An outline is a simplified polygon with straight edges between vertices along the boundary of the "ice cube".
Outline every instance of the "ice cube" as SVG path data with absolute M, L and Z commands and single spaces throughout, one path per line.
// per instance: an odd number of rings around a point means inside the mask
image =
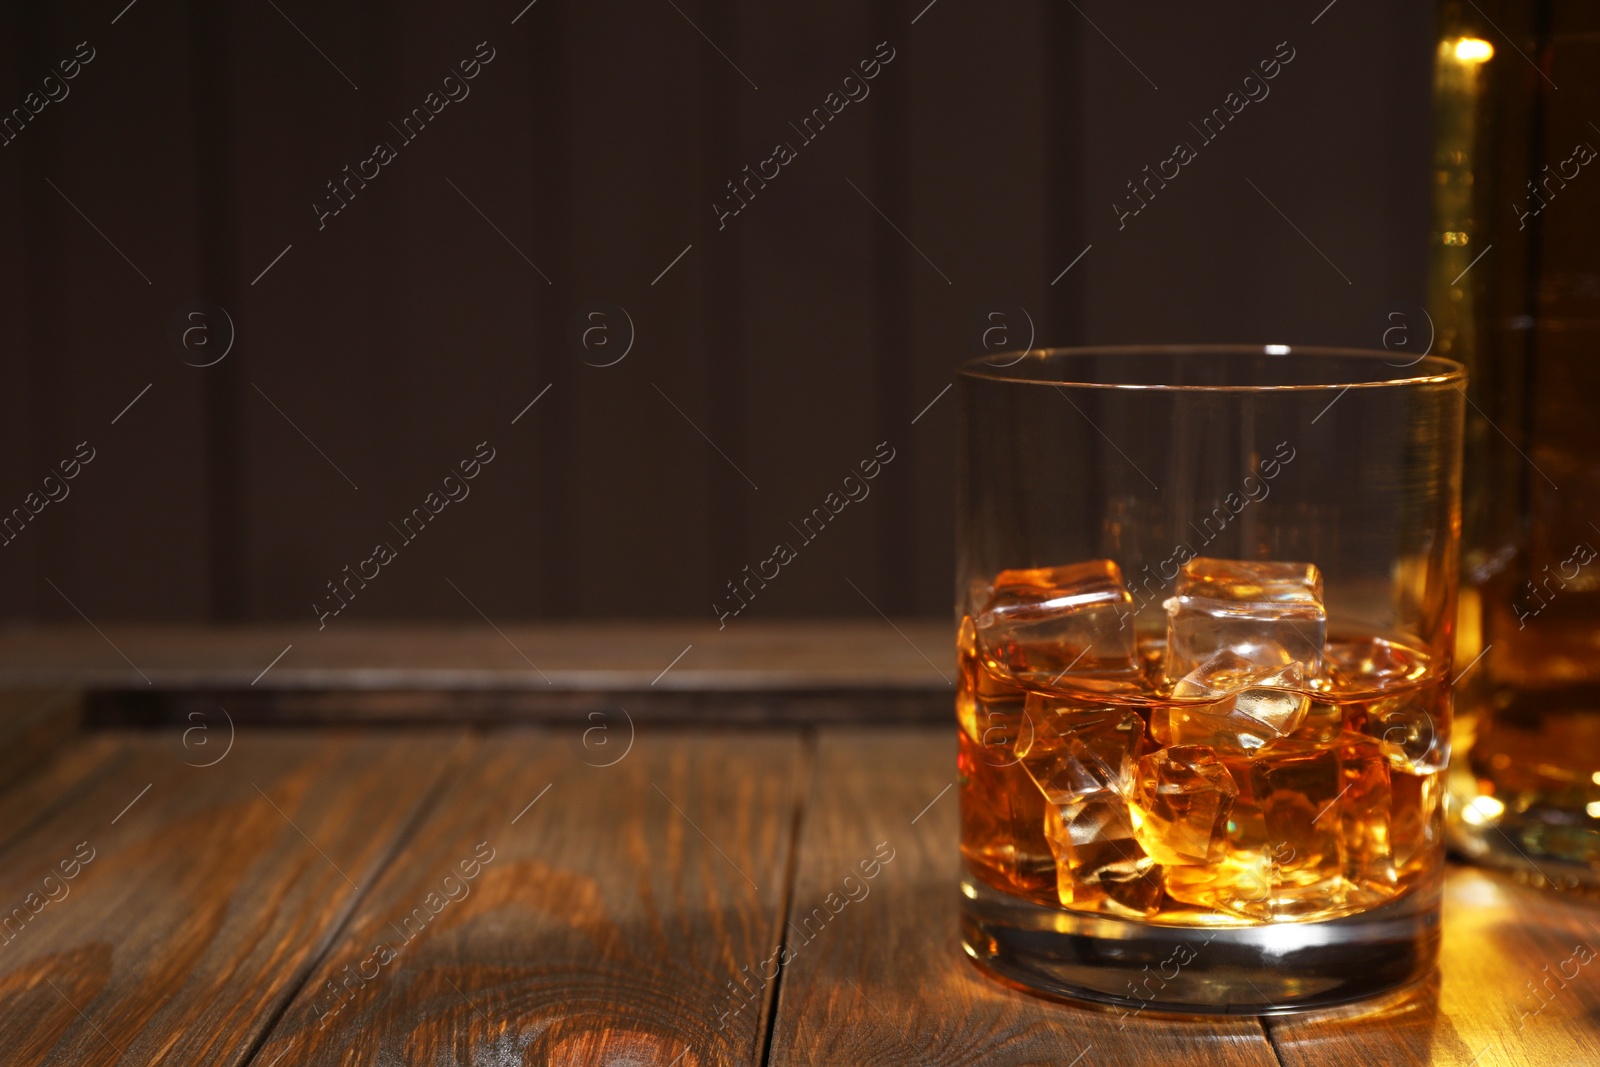
M 1026 690 L 1009 677 L 994 670 L 978 654 L 975 631 L 970 619 L 964 619 L 957 634 L 958 676 L 956 690 L 957 718 L 964 732 L 976 743 L 997 749 L 991 756 L 991 761 L 1015 762 L 1014 746 L 1020 734 L 1018 729 L 1023 719 Z
M 1242 909 L 1276 919 L 1301 918 L 1345 907 L 1352 901 L 1376 902 L 1394 889 L 1395 878 L 1390 829 L 1391 794 L 1388 765 L 1376 740 L 1347 730 L 1330 745 L 1315 745 L 1289 739 L 1273 744 L 1251 760 L 1251 791 L 1262 812 L 1275 879 L 1272 892 L 1265 900 L 1240 902 Z
M 1330 918 L 1349 913 L 1351 897 L 1348 884 L 1337 873 L 1296 862 L 1292 848 L 1281 847 L 1258 849 L 1224 849 L 1221 860 L 1202 866 L 1167 867 L 1166 889 L 1174 899 L 1241 918 L 1257 921 L 1301 921 Z
M 1213 749 L 1214 754 L 1228 771 L 1238 791 L 1227 823 L 1227 845 L 1230 850 L 1270 851 L 1264 814 L 1255 796 L 1249 756 Z
M 1065 673 L 1134 672 L 1137 668 L 1132 599 L 1116 563 L 1106 559 L 1056 567 L 1007 570 L 996 575 L 992 592 L 974 621 L 982 651 L 997 667 L 1036 682 L 1048 683 Z
M 1355 889 L 1381 898 L 1393 892 L 1396 882 L 1391 822 L 1393 803 L 1390 768 L 1380 744 L 1364 734 L 1348 732 L 1341 736 L 1336 746 L 1341 774 L 1341 788 L 1337 804 L 1343 877 Z
M 976 654 L 976 638 L 975 629 L 970 617 L 964 617 L 958 631 L 957 640 L 957 664 L 956 707 L 958 722 L 965 734 L 975 742 L 981 739 L 982 728 L 979 722 L 979 705 L 977 695 L 978 679 L 983 667 Z
M 1179 744 L 1141 758 L 1130 805 L 1136 838 L 1146 854 L 1163 866 L 1202 864 L 1218 858 L 1238 789 L 1228 771 L 1207 747 Z
M 1339 874 L 1339 821 L 1336 806 L 1343 785 L 1336 748 L 1289 741 L 1276 746 L 1251 762 L 1252 791 L 1262 810 L 1268 841 L 1292 854 L 1289 863 L 1295 871 L 1324 867 L 1329 875 Z
M 1317 677 L 1321 669 L 1326 623 L 1320 571 L 1314 564 L 1222 560 L 1200 557 L 1185 563 L 1180 574 L 1175 595 L 1164 603 L 1168 616 L 1167 677 L 1180 679 L 1222 650 L 1228 650 L 1253 664 L 1273 667 L 1299 663 L 1306 679 Z
M 1390 841 L 1396 872 L 1418 868 L 1434 859 L 1434 852 L 1442 840 L 1439 806 L 1443 775 L 1439 773 L 1415 774 L 1390 766 L 1390 783 L 1393 802 L 1390 835 Z
M 1419 680 L 1427 674 L 1429 664 L 1426 656 L 1398 642 L 1381 637 L 1372 636 L 1358 639 L 1347 639 L 1329 643 L 1325 650 L 1327 672 L 1334 691 L 1354 689 L 1369 690 L 1375 686 L 1389 687 Z
M 1153 914 L 1160 904 L 1163 892 L 1162 868 L 1144 853 L 1134 836 L 1127 805 L 1120 796 L 1104 792 L 1064 805 L 1046 804 L 1044 834 L 1057 861 L 1057 884 L 1060 903 L 1078 908 L 1105 906 L 1109 910 L 1141 915 Z
M 1167 705 L 1152 711 L 1152 735 L 1164 745 L 1203 745 L 1225 752 L 1251 752 L 1297 729 L 1306 716 L 1311 700 L 1303 689 L 1304 677 L 1300 663 L 1291 663 L 1281 666 L 1257 666 L 1230 650 L 1220 651 L 1179 680 L 1173 690 L 1173 698 L 1205 702 Z
M 1222 845 L 1204 865 L 1177 865 L 1166 868 L 1166 890 L 1175 899 L 1203 908 L 1254 921 L 1271 920 L 1285 893 L 1279 861 L 1287 857 L 1287 850 L 1270 842 L 1264 813 L 1253 791 L 1251 758 L 1218 750 L 1218 761 L 1228 770 L 1237 792 L 1228 815 Z
M 1311 699 L 1308 711 L 1298 727 L 1289 735 L 1295 740 L 1325 744 L 1331 742 L 1346 729 L 1353 729 L 1366 720 L 1360 705 L 1345 705 L 1322 699 Z
M 1448 761 L 1451 746 L 1448 731 L 1448 696 L 1439 685 L 1428 687 L 1374 700 L 1368 707 L 1365 732 L 1377 739 L 1392 769 L 1419 775 L 1443 770 Z
M 1056 698 L 1035 692 L 1028 694 L 1016 750 L 1023 765 L 1050 803 L 1062 805 L 1103 793 L 1126 798 L 1138 760 L 1147 747 L 1142 718 L 1131 709 L 1073 707 Z
M 1271 919 L 1271 901 L 1276 880 L 1272 857 L 1268 851 L 1224 848 L 1222 857 L 1205 865 L 1182 865 L 1165 869 L 1166 890 L 1174 899 L 1208 910 L 1219 911 L 1238 917 L 1260 920 Z
M 1148 748 L 1142 718 L 1132 709 L 1087 707 L 1034 691 L 1028 695 L 1017 751 L 1022 767 L 1033 780 L 1045 802 L 1044 834 L 1056 859 L 1058 895 L 1063 904 L 1109 908 L 1139 915 L 1151 914 L 1158 905 L 1162 894 L 1160 870 L 1135 841 L 1126 800 L 1140 755 Z
M 1043 832 L 1046 802 L 1014 757 L 1008 762 L 997 761 L 995 749 L 981 746 L 962 732 L 958 737 L 958 773 L 961 852 L 968 865 L 988 883 L 1046 904 L 1057 901 L 1055 858 Z

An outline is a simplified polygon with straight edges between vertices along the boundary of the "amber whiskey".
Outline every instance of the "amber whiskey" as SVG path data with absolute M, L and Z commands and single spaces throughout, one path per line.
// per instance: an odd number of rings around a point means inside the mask
M 1164 635 L 1137 632 L 1116 565 L 1109 560 L 996 575 L 987 604 L 960 627 L 958 701 L 962 853 L 971 875 L 1001 892 L 1068 910 L 1183 925 L 1235 925 L 1331 919 L 1395 900 L 1437 869 L 1442 847 L 1442 778 L 1451 724 L 1447 680 L 1425 653 L 1388 634 L 1325 632 L 1315 567 L 1197 559 L 1185 566 Z

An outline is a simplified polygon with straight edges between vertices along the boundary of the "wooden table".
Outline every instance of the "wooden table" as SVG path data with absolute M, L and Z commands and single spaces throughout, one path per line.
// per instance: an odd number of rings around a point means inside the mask
M 1503 876 L 1460 866 L 1449 872 L 1442 967 L 1426 985 L 1360 1008 L 1275 1019 L 1132 1017 L 1045 1000 L 995 985 L 965 960 L 956 941 L 957 818 L 951 726 L 873 725 L 865 705 L 862 725 L 728 724 L 711 697 L 701 726 L 593 711 L 426 720 L 418 713 L 402 725 L 273 725 L 268 708 L 231 729 L 225 715 L 173 720 L 165 703 L 140 726 L 78 724 L 73 709 L 111 700 L 19 691 L 0 703 L 6 785 L 0 803 L 0 1065 L 289 1065 L 758 1064 L 1582 1064 L 1600 1062 L 1600 967 L 1555 979 L 1578 945 L 1600 946 L 1600 904 L 1520 886 Z M 0 638 L 0 676 L 31 655 L 37 682 L 56 667 Z M 843 880 L 866 860 L 879 866 L 849 897 Z M 831 641 L 822 628 L 789 634 L 800 644 Z M 786 677 L 786 692 L 805 690 L 804 671 Z M 787 946 L 788 966 L 768 963 Z

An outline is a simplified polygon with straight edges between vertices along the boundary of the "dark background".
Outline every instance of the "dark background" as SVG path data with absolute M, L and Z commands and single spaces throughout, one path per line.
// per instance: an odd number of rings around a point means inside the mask
M 1167 340 L 1377 345 L 1387 311 L 1421 302 L 1426 235 L 1432 11 L 1426 3 L 980 3 L 969 0 L 788 4 L 645 0 L 434 3 L 100 1 L 73 5 L 11 4 L 0 18 L 0 112 L 16 107 L 84 40 L 96 56 L 0 153 L 0 513 L 17 506 L 83 440 L 97 458 L 0 553 L 0 617 L 175 620 L 305 619 L 343 565 L 353 565 L 483 440 L 497 458 L 349 607 L 346 617 L 512 617 L 703 616 L 745 564 L 755 564 L 883 441 L 896 459 L 750 606 L 746 615 L 944 614 L 951 599 L 954 394 L 939 395 L 999 309 L 1013 345 Z M 1248 75 L 1285 40 L 1296 58 L 1155 200 L 1120 231 L 1111 204 Z M 389 129 L 484 40 L 496 57 L 410 145 Z M 237 333 L 226 359 L 203 370 L 170 333 L 195 299 L 225 308 Z M 896 56 L 811 144 L 799 145 L 796 123 L 886 40 Z M 320 232 L 311 204 L 383 139 L 399 156 Z M 720 232 L 711 204 L 783 139 L 799 156 Z M 573 324 L 605 305 L 613 348 L 584 350 Z

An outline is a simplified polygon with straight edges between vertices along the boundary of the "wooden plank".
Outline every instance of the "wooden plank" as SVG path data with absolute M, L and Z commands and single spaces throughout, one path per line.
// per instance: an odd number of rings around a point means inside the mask
M 189 4 L 189 67 L 193 102 L 191 127 L 195 174 L 194 201 L 198 222 L 195 251 L 199 296 L 224 309 L 241 309 L 247 284 L 239 265 L 240 206 L 233 121 L 238 99 L 233 74 L 236 55 L 231 5 Z M 208 620 L 237 621 L 244 617 L 246 604 L 247 487 L 241 474 L 245 466 L 245 410 L 247 374 L 241 358 L 226 359 L 200 370 L 201 424 L 207 534 L 204 580 Z M 205 355 L 193 362 L 208 362 Z
M 873 690 L 946 691 L 953 632 L 947 620 L 905 620 L 892 624 L 874 619 L 795 623 L 743 620 L 720 631 L 714 624 L 633 622 L 523 625 L 508 624 L 348 626 L 267 625 L 236 628 L 161 626 L 102 627 L 105 638 L 83 624 L 10 630 L 0 635 L 0 687 L 71 685 L 91 688 L 340 689 L 391 689 L 672 690 Z
M 18 82 L 7 87 L 5 111 L 74 55 L 88 57 L 70 81 L 51 80 L 61 94 L 3 151 L 17 174 L 13 203 L 23 219 L 20 249 L 26 257 L 20 315 L 7 318 L 7 392 L 19 399 L 31 443 L 5 470 L 5 514 L 31 493 L 56 494 L 7 546 L 8 561 L 26 587 L 10 608 L 35 619 L 124 618 L 195 618 L 204 605 L 204 572 L 188 564 L 205 552 L 204 505 L 192 488 L 204 468 L 196 371 L 183 365 L 167 338 L 168 320 L 195 294 L 193 160 L 189 123 L 191 89 L 186 72 L 187 26 L 185 5 L 143 5 L 112 25 L 113 11 L 40 7 L 6 17 L 19 37 Z M 117 551 L 107 551 L 107 530 L 115 530 Z
M 70 804 L 100 775 L 124 757 L 123 747 L 117 738 L 101 734 L 79 735 L 70 743 L 63 745 L 28 771 L 6 780 L 0 795 L 0 849 L 25 836 L 35 825 L 48 819 L 60 808 Z
M 1280 5 L 1251 0 L 1222 9 L 1181 6 L 1159 21 L 1139 19 L 1129 7 L 1079 4 L 1085 35 L 1081 53 L 1086 96 L 1080 149 L 1085 166 L 1080 203 L 1094 249 L 1073 272 L 1085 287 L 1086 341 L 1185 343 L 1242 341 L 1379 346 L 1383 310 L 1423 297 L 1430 97 L 1425 57 L 1435 45 L 1427 5 L 1316 5 L 1291 17 Z M 1219 132 L 1204 136 L 1195 128 L 1232 92 L 1260 94 Z M 1281 43 L 1294 56 L 1263 89 L 1242 83 Z M 1198 153 L 1169 182 L 1146 177 L 1157 174 L 1180 141 Z M 1374 77 L 1349 84 L 1347 56 L 1368 41 Z M 1151 293 L 1163 293 L 1160 314 L 1152 314 Z M 1248 306 L 1228 293 L 1249 293 Z M 1119 218 L 1119 205 L 1138 214 Z
M 22 502 L 34 479 L 35 401 L 33 361 L 24 354 L 37 328 L 31 321 L 30 301 L 41 297 L 37 263 L 28 256 L 40 224 L 35 214 L 21 207 L 0 213 L 0 322 L 6 323 L 4 365 L 8 388 L 0 391 L 0 488 L 6 501 L 0 508 L 5 514 Z M 38 34 L 28 24 L 28 17 L 41 9 L 6 8 L 2 16 L 5 31 L 0 33 L 0 85 L 6 88 L 0 110 L 7 116 L 22 98 L 23 71 L 37 71 Z M 7 622 L 27 614 L 38 585 L 36 563 L 28 546 L 4 541 L 0 548 L 6 564 L 0 568 L 0 602 L 6 605 Z M 24 147 L 0 124 L 0 203 L 35 206 L 37 176 L 17 161 Z
M 42 421 L 41 460 L 55 465 L 83 440 L 97 451 L 50 527 L 38 531 L 50 544 L 40 562 L 75 608 L 48 586 L 37 589 L 36 617 L 80 622 L 80 609 L 101 626 L 112 619 L 193 620 L 205 612 L 207 575 L 197 563 L 208 552 L 209 531 L 202 485 L 206 461 L 202 372 L 184 362 L 197 354 L 174 343 L 168 327 L 200 293 L 201 266 L 194 257 L 201 225 L 194 198 L 200 175 L 193 136 L 195 99 L 204 90 L 191 81 L 189 4 L 140 4 L 117 18 L 124 5 L 72 12 L 60 45 L 87 39 L 98 55 L 75 81 L 81 88 L 61 105 L 59 175 L 52 178 L 94 224 L 64 204 L 57 231 L 64 246 L 76 249 L 53 280 L 60 318 L 45 326 L 59 350 L 60 422 Z M 220 338 L 221 324 L 211 322 L 212 337 Z
M 313 619 L 312 602 L 320 598 L 337 607 L 325 583 L 369 554 L 380 537 L 398 539 L 388 527 L 438 482 L 437 466 L 421 467 L 389 425 L 397 394 L 405 388 L 380 342 L 395 280 L 385 226 L 419 153 L 433 151 L 426 136 L 410 146 L 390 128 L 438 84 L 444 66 L 472 48 L 464 28 L 442 36 L 435 61 L 400 82 L 383 63 L 396 20 L 390 13 L 281 2 L 235 6 L 217 28 L 228 36 L 231 71 L 232 186 L 225 195 L 237 209 L 229 284 L 238 291 L 239 343 L 211 401 L 219 410 L 239 413 L 232 435 L 244 500 L 217 499 L 244 535 L 226 562 L 245 571 L 231 591 L 231 617 Z M 364 181 L 356 170 L 382 140 L 398 153 L 375 180 Z M 285 500 L 320 516 L 315 523 L 302 522 Z M 440 126 L 461 117 L 453 104 L 438 119 Z M 357 395 L 372 397 L 372 403 L 351 404 Z M 329 183 L 349 181 L 337 195 Z M 366 599 L 383 595 L 376 584 Z
M 565 114 L 563 200 L 540 209 L 563 218 L 567 259 L 552 291 L 562 299 L 561 347 L 536 356 L 557 385 L 541 407 L 540 463 L 555 468 L 536 489 L 537 509 L 520 499 L 514 508 L 543 515 L 553 554 L 541 562 L 550 596 L 538 608 L 549 616 L 681 615 L 707 619 L 732 552 L 716 553 L 741 528 L 743 502 L 755 493 L 716 449 L 762 482 L 732 421 L 748 403 L 747 396 L 722 394 L 742 361 L 728 332 L 740 313 L 739 288 L 716 271 L 712 200 L 732 101 L 758 95 L 718 53 L 719 48 L 744 67 L 744 50 L 722 0 L 636 5 L 611 1 L 530 12 L 527 19 L 561 20 Z M 588 351 L 573 344 L 588 311 L 603 304 L 624 308 L 625 320 L 610 310 L 605 334 L 615 346 L 637 333 L 627 358 L 605 367 L 622 349 Z M 530 613 L 525 597 L 483 569 L 503 610 Z M 514 540 L 505 543 L 507 556 L 527 556 L 526 547 Z M 694 522 L 661 521 L 692 513 Z
M 570 747 L 544 732 L 496 734 L 402 851 L 274 1029 L 255 1062 L 305 1065 L 419 1063 L 642 1063 L 692 1065 L 759 1062 L 763 1020 L 759 1005 L 719 1027 L 719 1013 L 742 966 L 762 959 L 778 928 L 803 765 L 800 741 L 792 734 L 754 738 L 708 734 L 639 736 L 630 751 L 614 736 L 615 752 Z
M 273 356 L 296 403 L 356 388 L 369 402 L 339 415 L 340 433 L 356 430 L 348 466 L 331 445 L 323 445 L 362 489 L 334 483 L 325 496 L 332 511 L 349 516 L 351 533 L 329 543 L 294 523 L 267 519 L 273 539 L 304 554 L 268 563 L 285 576 L 284 589 L 260 592 L 266 615 L 310 619 L 313 600 L 338 608 L 325 584 L 386 541 L 401 561 L 365 586 L 331 626 L 394 615 L 468 619 L 545 613 L 534 591 L 553 548 L 537 539 L 547 511 L 574 519 L 566 507 L 530 508 L 540 456 L 537 424 L 572 399 L 561 385 L 513 426 L 512 421 L 550 380 L 529 358 L 530 334 L 563 317 L 557 294 L 568 275 L 541 224 L 560 204 L 541 184 L 549 162 L 526 131 L 552 104 L 541 78 L 551 78 L 560 12 L 536 5 L 513 27 L 512 19 L 527 6 L 482 0 L 446 5 L 400 0 L 355 13 L 305 11 L 307 21 L 326 21 L 331 39 L 352 28 L 349 73 L 362 87 L 343 101 L 360 109 L 357 138 L 319 165 L 333 170 L 366 156 L 382 140 L 399 153 L 322 231 L 311 226 L 281 267 L 309 251 L 299 268 L 339 278 L 357 299 L 317 309 L 334 330 L 360 326 L 362 342 L 332 359 L 323 344 Z M 430 492 L 456 492 L 458 499 L 420 534 L 403 522 Z M 484 441 L 494 460 L 472 480 L 460 479 L 458 466 Z M 417 133 L 415 112 L 431 92 L 440 112 Z M 280 499 L 271 491 L 252 495 L 250 507 L 280 514 Z M 271 95 L 254 106 L 277 106 Z
M 1086 339 L 1087 305 L 1083 273 L 1065 269 L 1090 245 L 1086 212 L 1084 142 L 1089 85 L 1083 56 L 1086 36 L 1098 36 L 1075 9 L 1053 4 L 1041 16 L 1041 46 L 1048 61 L 1042 76 L 1046 103 L 1043 128 L 1047 139 L 1042 164 L 1048 173 L 1046 271 L 1050 278 L 1043 319 L 1038 325 L 1040 342 L 1045 347 L 1082 345 Z
M 890 689 L 673 691 L 647 688 L 542 691 L 536 688 L 448 690 L 253 690 L 109 691 L 90 694 L 85 713 L 90 728 L 184 725 L 193 713 L 213 714 L 221 706 L 240 725 L 365 726 L 560 724 L 584 731 L 597 713 L 620 722 L 626 718 L 638 725 L 741 726 L 774 727 L 826 725 L 925 725 L 949 721 L 952 697 L 946 692 Z
M 322 633 L 305 626 L 230 628 L 112 628 L 105 639 L 86 627 L 43 628 L 0 635 L 0 684 L 77 684 L 91 687 L 87 713 L 94 726 L 186 722 L 191 712 L 211 713 L 220 705 L 239 722 L 489 723 L 581 720 L 593 710 L 615 713 L 619 706 L 640 721 L 771 724 L 888 722 L 921 723 L 947 720 L 951 696 L 941 664 L 950 645 L 947 622 L 882 622 L 795 623 L 749 620 L 720 632 L 710 624 L 644 623 L 519 626 L 341 626 Z
M 1259 1023 L 1252 1019 L 1180 1019 L 1143 1016 L 1122 1020 L 1102 1011 L 1052 1002 L 1004 987 L 977 972 L 959 947 L 957 929 L 959 870 L 953 729 L 944 731 L 827 731 L 822 734 L 799 847 L 791 916 L 811 914 L 831 894 L 862 894 L 818 929 L 787 926 L 791 959 L 783 972 L 772 1059 L 774 1064 L 1022 1064 L 1082 1062 L 1096 1064 L 1277 1064 Z M 893 852 L 873 880 L 844 884 L 883 849 Z
M 1268 1030 L 1284 1065 L 1383 1062 L 1425 1063 L 1448 1067 L 1592 1063 L 1600 1040 L 1600 984 L 1593 961 L 1600 957 L 1600 913 L 1593 901 L 1516 884 L 1509 876 L 1468 867 L 1451 867 L 1447 879 L 1443 919 L 1444 937 L 1438 976 L 1418 987 L 1358 1007 L 1268 1020 Z
M 873 551 L 879 529 L 899 518 L 888 504 L 889 487 L 902 479 L 898 458 L 868 482 L 858 467 L 888 435 L 873 414 L 873 342 L 878 300 L 869 248 L 884 223 L 861 198 L 863 192 L 882 202 L 873 185 L 874 136 L 894 85 L 907 79 L 903 61 L 867 67 L 876 77 L 864 79 L 859 64 L 874 60 L 873 7 L 853 0 L 799 5 L 736 5 L 740 63 L 762 87 L 759 92 L 727 93 L 732 128 L 725 172 L 711 176 L 702 198 L 735 212 L 707 237 L 734 266 L 741 308 L 735 318 L 737 394 L 726 398 L 746 451 L 732 454 L 762 488 L 744 496 L 748 523 L 731 558 L 716 561 L 723 572 L 712 576 L 712 596 L 732 610 L 740 607 L 724 583 L 771 556 L 780 542 L 799 554 L 767 588 L 756 586 L 755 596 L 730 627 L 761 618 L 873 611 L 847 583 L 848 578 L 890 611 L 879 592 Z M 824 498 L 848 491 L 858 495 L 832 518 Z
M 0 790 L 41 764 L 47 755 L 77 730 L 81 714 L 81 694 L 75 690 L 0 690 Z
M 1062 342 L 1048 333 L 1047 308 L 1060 291 L 1049 283 L 1081 248 L 1051 248 L 1052 210 L 1075 190 L 1058 184 L 1048 163 L 1047 80 L 1074 59 L 1057 51 L 1047 38 L 1050 4 L 938 5 L 926 8 L 927 0 L 893 0 L 893 17 L 881 32 L 902 50 L 894 77 L 908 79 L 902 130 L 882 130 L 880 164 L 891 176 L 898 168 L 904 186 L 901 211 L 884 205 L 906 237 L 880 225 L 878 253 L 900 271 L 900 288 L 885 293 L 882 332 L 874 359 L 880 378 L 878 407 L 885 434 L 904 442 L 884 502 L 902 522 L 880 546 L 878 570 L 886 612 L 947 613 L 955 596 L 949 576 L 954 544 L 957 397 L 953 389 L 922 413 L 953 380 L 957 361 L 986 352 L 979 341 L 1039 347 Z
M 123 758 L 66 807 L 36 825 L 0 855 L 0 902 L 11 925 L 0 948 L 0 1062 L 15 1064 L 203 1063 L 238 1065 L 348 914 L 362 885 L 369 887 L 460 748 L 446 738 L 413 735 L 403 738 L 326 733 L 241 734 L 225 762 L 209 768 L 185 767 L 169 736 L 119 738 Z

